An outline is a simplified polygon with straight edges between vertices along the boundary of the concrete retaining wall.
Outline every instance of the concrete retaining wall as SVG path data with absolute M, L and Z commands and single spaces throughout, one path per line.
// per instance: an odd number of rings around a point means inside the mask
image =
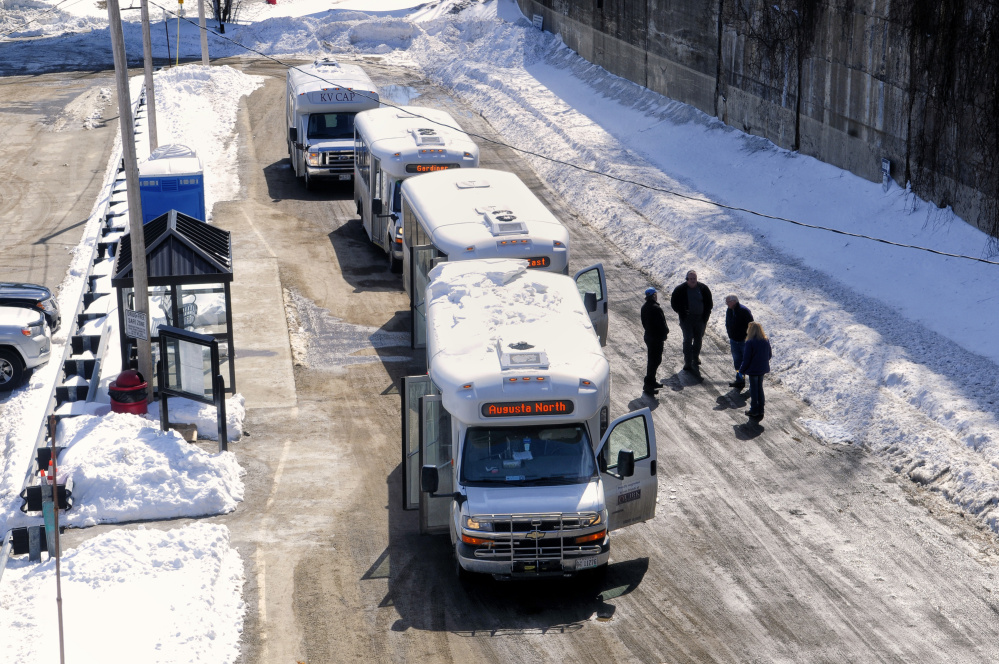
M 801 152 L 850 171 L 869 180 L 881 182 L 882 159 L 889 159 L 891 177 L 902 185 L 920 165 L 908 162 L 909 93 L 908 43 L 901 26 L 889 20 L 889 0 L 871 0 L 841 3 L 825 0 L 818 4 L 814 32 L 801 67 L 801 80 L 768 80 L 758 72 L 761 54 L 752 50 L 731 19 L 736 0 L 517 0 L 525 16 L 543 15 L 545 30 L 561 35 L 564 42 L 588 61 L 672 99 L 687 103 L 745 132 L 766 137 L 779 146 Z M 952 204 L 956 213 L 973 222 L 979 217 L 981 194 L 950 176 L 961 171 L 961 163 L 947 163 L 935 173 L 935 191 L 920 193 L 923 197 Z M 788 78 L 797 77 L 798 66 L 782 62 L 773 70 Z

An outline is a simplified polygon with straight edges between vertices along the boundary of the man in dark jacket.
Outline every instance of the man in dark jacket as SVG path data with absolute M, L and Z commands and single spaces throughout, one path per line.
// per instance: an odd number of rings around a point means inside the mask
M 662 360 L 664 345 L 669 332 L 664 313 L 658 301 L 656 288 L 649 287 L 645 292 L 646 300 L 641 309 L 641 319 L 644 330 L 644 338 L 647 348 L 647 370 L 644 381 L 643 392 L 649 396 L 655 396 L 661 385 L 655 377 Z
M 739 370 L 742 363 L 748 325 L 754 320 L 752 313 L 746 306 L 740 303 L 738 297 L 733 294 L 726 296 L 725 301 L 727 306 L 726 317 L 726 328 L 730 341 L 731 352 L 736 373 L 735 380 L 728 385 L 740 391 L 745 387 L 745 377 Z
M 683 338 L 684 370 L 693 374 L 696 378 L 700 379 L 699 358 L 703 337 L 713 304 L 711 293 L 706 285 L 698 282 L 696 271 L 691 270 L 687 273 L 685 282 L 679 285 L 673 290 L 670 301 L 671 307 L 678 315 Z

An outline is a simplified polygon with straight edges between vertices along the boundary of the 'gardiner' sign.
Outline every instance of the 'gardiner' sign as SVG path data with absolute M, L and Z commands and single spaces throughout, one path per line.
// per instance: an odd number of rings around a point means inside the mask
M 481 406 L 481 413 L 483 417 L 509 417 L 532 416 L 559 416 L 571 414 L 575 408 L 571 400 L 548 400 L 542 401 L 500 402 L 486 403 Z

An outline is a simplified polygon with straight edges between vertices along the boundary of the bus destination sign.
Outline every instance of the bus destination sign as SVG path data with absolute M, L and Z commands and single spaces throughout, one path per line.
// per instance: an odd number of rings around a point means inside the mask
M 426 173 L 447 170 L 461 167 L 457 163 L 435 164 L 412 163 L 406 165 L 406 173 Z
M 496 402 L 486 403 L 481 406 L 481 413 L 483 417 L 510 417 L 533 416 L 559 416 L 571 414 L 574 409 L 574 403 L 570 400 L 547 400 L 545 401 Z
M 528 263 L 527 268 L 545 268 L 551 266 L 551 259 L 547 256 L 543 256 L 539 257 L 532 257 L 526 259 Z

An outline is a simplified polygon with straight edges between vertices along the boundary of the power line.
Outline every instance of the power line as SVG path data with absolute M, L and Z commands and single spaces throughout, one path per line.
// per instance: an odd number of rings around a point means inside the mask
M 386 106 L 400 110 L 439 126 L 464 133 L 484 141 L 544 160 L 584 172 L 671 196 L 736 212 L 740 212 L 771 220 L 787 223 L 803 227 L 871 241 L 897 247 L 918 250 L 941 256 L 966 260 L 999 266 L 999 262 L 993 261 L 978 257 L 949 253 L 926 247 L 891 241 L 881 238 L 803 222 L 775 215 L 768 214 L 745 208 L 725 204 L 685 194 L 669 189 L 624 178 L 555 158 L 478 134 L 431 119 L 412 111 L 410 107 L 404 109 L 400 106 L 379 99 L 362 91 L 351 90 L 356 94 Z M 284 62 L 279 59 L 242 44 L 205 26 L 204 29 L 219 38 L 289 69 L 294 69 L 336 87 L 345 87 L 312 72 L 308 72 L 296 66 Z M 178 15 L 153 0 L 148 1 L 173 16 L 177 16 L 200 30 L 201 26 L 186 18 Z

